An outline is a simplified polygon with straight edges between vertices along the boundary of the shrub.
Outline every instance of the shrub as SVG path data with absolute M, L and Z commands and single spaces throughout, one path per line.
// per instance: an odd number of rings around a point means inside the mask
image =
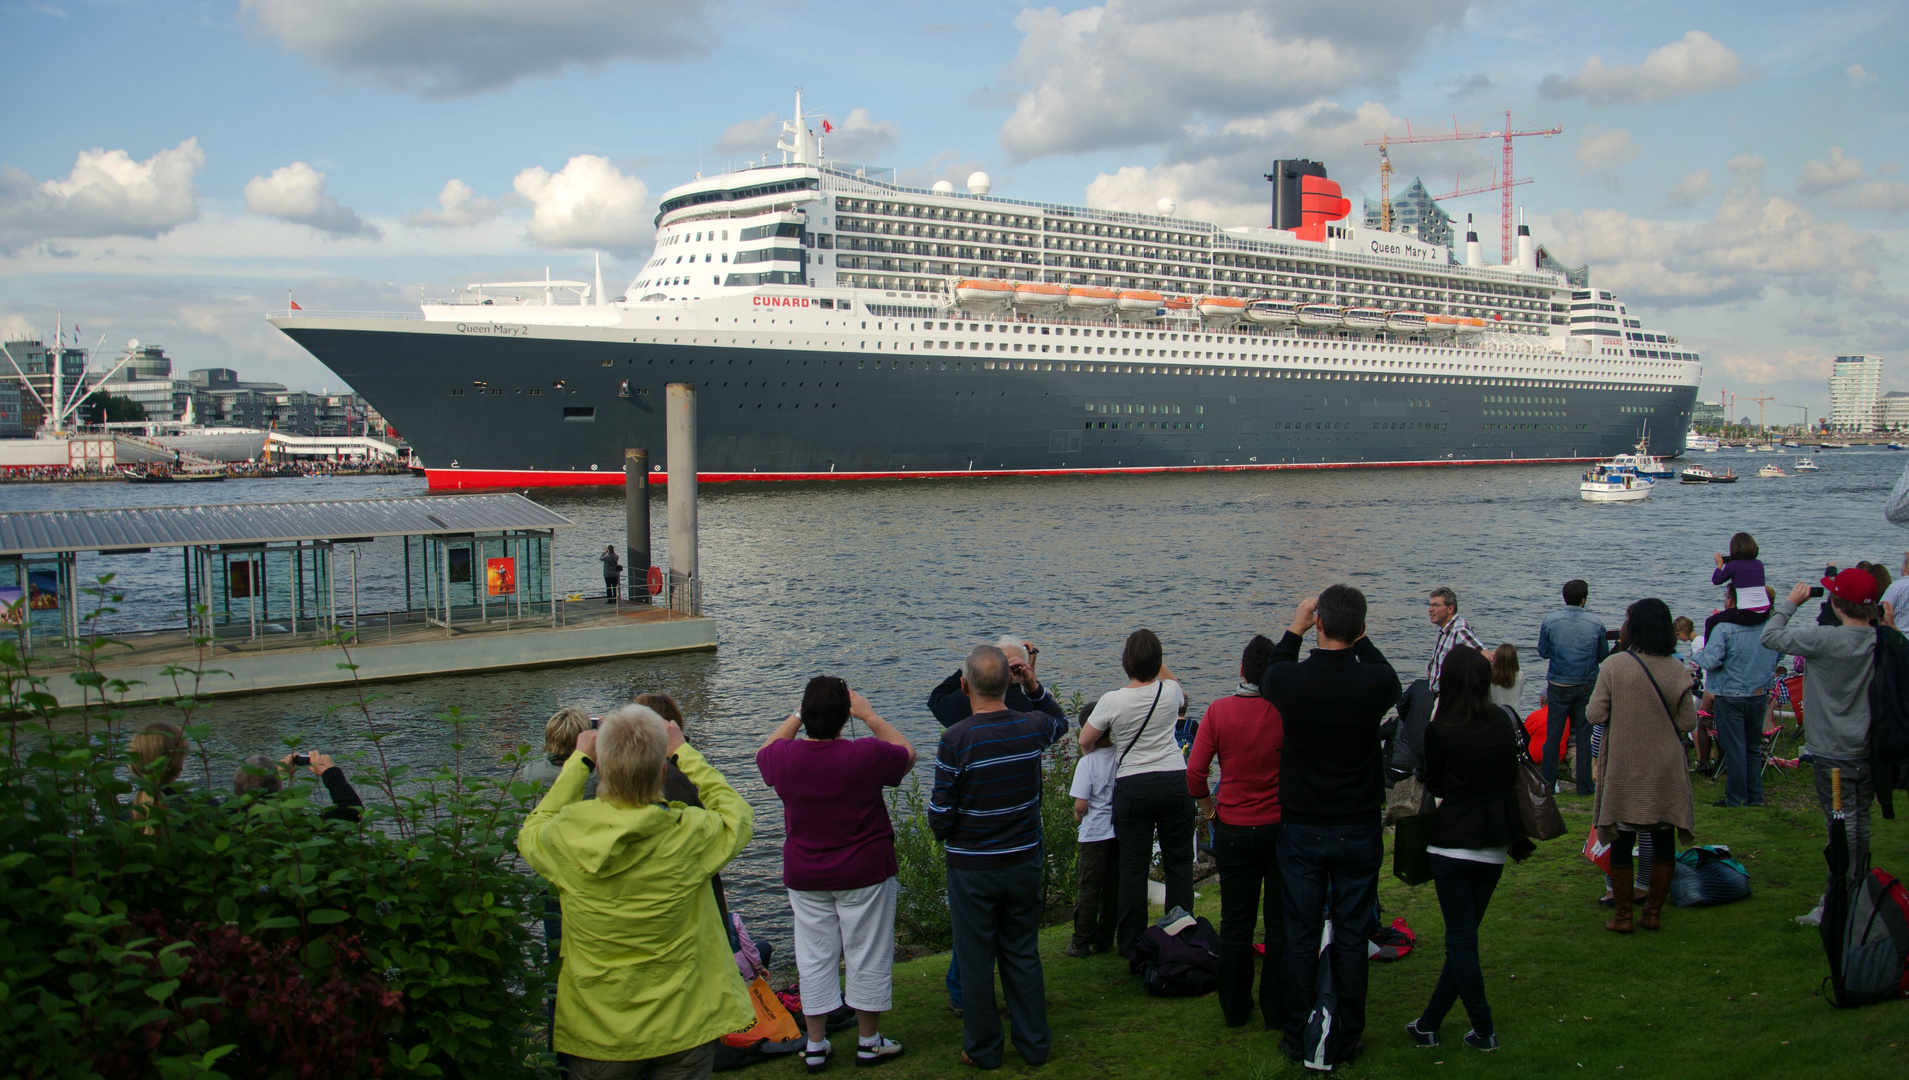
M 529 784 L 464 776 L 461 758 L 427 775 L 411 776 L 373 752 L 363 821 L 326 820 L 307 798 L 315 785 L 308 772 L 276 795 L 220 800 L 203 790 L 146 788 L 157 802 L 136 822 L 120 803 L 135 787 L 115 774 L 125 762 L 124 714 L 106 699 L 117 689 L 90 664 L 74 677 L 94 699 L 74 717 L 52 715 L 53 700 L 13 641 L 0 641 L 0 675 L 6 682 L 7 753 L 0 770 L 0 1053 L 8 1074 L 28 1077 L 533 1076 L 550 1071 L 529 1034 L 541 1023 L 542 948 L 531 929 L 541 913 L 541 882 L 516 860 L 514 831 L 533 794 Z M 179 703 L 206 771 L 205 728 L 192 725 L 189 693 Z M 195 682 L 213 672 L 181 668 L 173 677 Z M 107 613 L 106 578 L 94 593 Z M 374 749 L 386 732 L 371 727 Z

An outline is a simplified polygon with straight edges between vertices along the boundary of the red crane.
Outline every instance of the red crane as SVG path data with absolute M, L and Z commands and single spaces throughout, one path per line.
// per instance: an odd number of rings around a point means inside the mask
M 1406 134 L 1402 136 L 1385 135 L 1365 143 L 1381 147 L 1382 171 L 1389 171 L 1389 159 L 1385 150 L 1389 144 L 1495 139 L 1502 139 L 1502 165 L 1494 184 L 1471 191 L 1462 191 L 1455 194 L 1468 194 L 1497 189 L 1503 192 L 1501 222 L 1501 262 L 1512 262 L 1514 241 L 1512 188 L 1527 181 L 1513 180 L 1513 138 L 1535 136 L 1549 137 L 1561 133 L 1563 127 L 1517 131 L 1512 130 L 1512 114 L 1507 110 L 1503 129 L 1495 131 L 1465 131 L 1460 128 L 1457 118 L 1453 116 L 1451 132 L 1414 133 L 1408 120 Z M 1384 216 L 1389 219 L 1390 204 L 1387 200 Z M 1390 194 L 1382 189 L 1382 199 Z

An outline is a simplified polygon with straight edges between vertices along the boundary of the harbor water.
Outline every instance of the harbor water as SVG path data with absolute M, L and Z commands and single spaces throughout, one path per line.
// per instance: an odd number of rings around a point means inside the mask
M 753 754 L 816 673 L 840 674 L 918 744 L 926 783 L 938 730 L 924 700 L 975 642 L 1014 632 L 1040 645 L 1039 675 L 1064 698 L 1093 697 L 1124 684 L 1118 658 L 1126 634 L 1142 625 L 1156 631 L 1196 710 L 1234 689 L 1239 652 L 1252 633 L 1278 634 L 1298 600 L 1337 580 L 1363 588 L 1370 602 L 1369 636 L 1407 678 L 1423 671 L 1436 635 L 1424 612 L 1427 591 L 1449 585 L 1481 640 L 1519 645 L 1534 697 L 1544 668 L 1531 649 L 1540 617 L 1559 605 L 1558 586 L 1576 576 L 1591 583 L 1590 609 L 1616 628 L 1629 601 L 1655 595 L 1699 622 L 1722 601 L 1711 581 L 1712 557 L 1738 529 L 1757 535 L 1772 585 L 1817 579 L 1826 563 L 1901 562 L 1909 536 L 1882 518 L 1883 505 L 1909 454 L 1858 450 L 1816 453 L 1822 472 L 1769 480 L 1754 476 L 1763 463 L 1793 464 L 1798 454 L 1695 453 L 1689 460 L 1743 476 L 1734 486 L 1660 484 L 1647 502 L 1603 505 L 1580 502 L 1578 466 L 1512 466 L 1020 479 L 703 486 L 700 516 L 705 612 L 720 622 L 719 652 L 368 687 L 370 715 L 395 732 L 383 745 L 394 760 L 425 769 L 449 759 L 450 728 L 440 717 L 455 706 L 467 717 L 465 761 L 482 767 L 519 742 L 540 746 L 543 719 L 563 704 L 604 712 L 647 690 L 672 693 L 689 717 L 688 735 L 757 807 L 755 842 L 725 876 L 731 902 L 778 940 L 786 940 L 787 902 L 780 883 L 781 808 L 755 772 Z M 277 751 L 289 735 L 339 756 L 367 749 L 364 722 L 345 690 L 258 695 L 211 702 L 196 717 L 210 724 L 217 786 L 241 754 Z M 188 489 L 102 484 L 0 485 L 0 510 L 383 497 L 423 493 L 423 480 L 378 478 L 232 481 Z M 543 489 L 530 496 L 578 523 L 557 538 L 558 590 L 603 603 L 597 552 L 624 545 L 622 493 Z M 177 551 L 80 560 L 83 576 L 110 569 L 126 594 L 118 626 L 178 625 L 180 561 Z M 364 595 L 393 586 L 392 545 L 368 544 L 359 570 Z M 668 548 L 660 490 L 653 511 L 658 563 Z M 348 609 L 346 563 L 340 561 L 340 609 Z

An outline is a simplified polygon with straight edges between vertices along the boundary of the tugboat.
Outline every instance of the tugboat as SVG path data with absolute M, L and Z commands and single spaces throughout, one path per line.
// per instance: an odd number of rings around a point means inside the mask
M 1669 479 L 1676 475 L 1660 458 L 1649 453 L 1647 426 L 1633 452 L 1616 454 L 1609 462 L 1604 463 L 1604 467 L 1616 472 L 1628 472 L 1650 479 Z
M 1701 466 L 1692 465 L 1683 469 L 1680 474 L 1680 483 L 1685 484 L 1708 484 L 1714 480 L 1714 474 L 1709 470 Z
M 1580 485 L 1581 500 L 1593 502 L 1619 502 L 1640 501 L 1648 498 L 1654 485 L 1653 478 L 1599 464 L 1585 474 Z

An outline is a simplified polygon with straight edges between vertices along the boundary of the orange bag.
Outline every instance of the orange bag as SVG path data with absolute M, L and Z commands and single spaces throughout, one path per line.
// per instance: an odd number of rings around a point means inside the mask
M 774 1042 L 781 1042 L 796 1038 L 802 1034 L 800 1027 L 770 988 L 766 979 L 759 975 L 746 984 L 756 1015 L 756 1022 L 745 1031 L 724 1035 L 723 1040 L 728 1046 L 744 1048 L 764 1039 Z

